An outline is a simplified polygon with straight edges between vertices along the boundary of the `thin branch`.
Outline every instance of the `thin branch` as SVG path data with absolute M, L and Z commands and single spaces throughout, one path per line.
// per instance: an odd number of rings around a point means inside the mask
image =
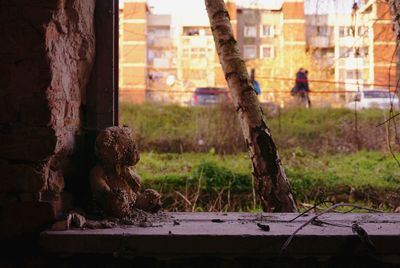
M 178 191 L 173 191 L 178 195 L 191 207 L 192 205 L 192 203 L 188 200 L 186 196 L 185 196 L 181 193 Z
M 333 202 L 329 201 L 322 201 L 318 203 L 317 203 L 310 208 L 305 211 L 292 219 L 287 222 L 292 222 L 297 219 L 303 216 L 310 211 L 315 209 L 319 206 L 326 203 L 330 203 L 333 204 Z
M 322 215 L 332 211 L 339 207 L 351 207 L 353 208 L 366 210 L 371 212 L 375 212 L 382 213 L 383 211 L 378 210 L 364 207 L 359 205 L 344 203 L 340 203 L 342 204 L 336 204 L 326 209 L 320 213 L 317 214 L 297 228 L 293 233 L 285 242 L 282 246 L 279 255 L 281 255 L 284 253 L 296 234 L 305 227 L 316 220 L 317 219 Z
M 400 113 L 398 113 L 394 115 L 388 118 L 388 119 L 381 123 L 375 126 L 378 127 L 379 127 L 392 120 L 398 116 L 400 115 Z

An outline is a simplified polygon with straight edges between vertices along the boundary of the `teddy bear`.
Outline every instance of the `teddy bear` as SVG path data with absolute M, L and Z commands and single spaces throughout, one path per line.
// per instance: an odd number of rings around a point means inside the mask
M 130 128 L 124 127 L 109 127 L 101 130 L 96 139 L 95 146 L 95 151 L 98 161 L 97 165 L 93 167 L 90 173 L 90 185 L 92 194 L 94 198 L 96 207 L 100 209 L 108 216 L 121 218 L 130 216 L 134 208 L 140 209 L 149 212 L 156 212 L 161 208 L 160 195 L 158 192 L 152 189 L 147 189 L 140 193 L 141 179 L 136 173 L 134 166 L 140 161 L 140 155 L 138 149 L 133 137 L 133 132 Z

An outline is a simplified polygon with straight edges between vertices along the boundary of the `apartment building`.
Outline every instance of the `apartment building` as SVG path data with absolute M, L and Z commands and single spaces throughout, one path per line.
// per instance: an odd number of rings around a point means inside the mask
M 395 38 L 391 26 L 391 21 L 389 7 L 387 3 L 383 1 L 363 1 L 359 6 L 354 6 L 353 12 L 344 14 L 335 13 L 320 15 L 315 14 L 306 16 L 306 33 L 307 49 L 312 52 L 313 57 L 319 67 L 330 71 L 334 80 L 340 82 L 336 85 L 338 89 L 352 91 L 362 88 L 369 88 L 373 87 L 388 88 L 390 75 L 390 84 L 394 84 L 396 79 L 396 73 L 397 57 L 394 57 L 396 45 Z
M 182 103 L 188 102 L 195 87 L 206 86 L 216 86 L 227 87 L 215 48 L 214 42 L 207 17 L 198 18 L 187 16 L 182 17 L 170 15 L 153 14 L 144 0 L 125 0 L 125 5 L 121 8 L 120 17 L 120 94 L 121 100 L 129 102 L 160 101 Z M 236 8 L 235 1 L 226 0 L 226 4 L 229 11 L 232 25 L 236 30 Z
M 293 81 L 289 81 L 281 78 L 294 79 L 296 73 L 300 67 L 304 67 L 307 63 L 305 56 L 306 48 L 305 35 L 304 0 L 270 0 L 272 1 L 253 2 L 237 5 L 237 17 L 238 21 L 237 32 L 238 45 L 249 68 L 254 68 L 256 72 L 256 78 L 260 83 L 263 92 L 270 92 L 259 97 L 263 101 L 279 101 L 279 99 L 287 98 L 287 96 L 277 96 L 277 91 L 288 91 L 292 85 Z
M 172 22 L 172 15 L 159 15 L 147 14 L 147 51 L 146 55 L 147 63 L 146 92 L 146 97 L 148 100 L 159 101 L 166 101 L 164 92 L 175 83 L 177 75 L 178 66 L 177 62 L 178 52 L 178 44 L 174 38 L 174 30 Z
M 147 87 L 147 61 L 146 57 L 147 51 L 147 19 L 148 9 L 146 0 L 125 0 L 124 3 L 123 9 L 120 9 L 120 38 L 119 55 L 120 53 L 119 72 L 120 76 L 119 78 L 120 100 L 126 102 L 143 102 L 145 99 L 145 90 Z
M 387 85 L 390 72 L 390 84 L 395 84 L 397 58 L 393 56 L 396 46 L 395 38 L 391 29 L 390 13 L 386 1 L 366 0 L 352 13 L 342 14 L 304 15 L 304 0 L 283 0 L 253 1 L 225 0 L 242 55 L 249 68 L 256 68 L 256 79 L 260 82 L 263 92 L 270 92 L 259 97 L 263 101 L 279 101 L 289 96 L 278 97 L 274 92 L 290 90 L 297 70 L 302 66 L 310 70 L 310 79 L 336 81 L 336 84 L 312 84 L 313 90 L 332 88 L 350 90 L 369 85 Z M 145 100 L 183 102 L 188 101 L 194 88 L 201 86 L 215 86 L 226 87 L 226 83 L 218 58 L 207 18 L 198 19 L 187 16 L 161 15 L 152 13 L 145 0 L 125 0 L 125 6 L 121 9 L 120 54 L 120 95 L 122 101 L 141 102 Z

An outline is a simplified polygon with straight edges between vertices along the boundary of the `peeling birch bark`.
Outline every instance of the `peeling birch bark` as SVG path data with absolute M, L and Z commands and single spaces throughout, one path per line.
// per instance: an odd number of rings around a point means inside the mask
M 396 38 L 396 42 L 397 48 L 396 46 L 397 53 L 397 57 L 399 60 L 400 54 L 399 50 L 400 34 L 400 1 L 398 0 L 389 0 L 389 5 L 392 18 L 392 28 L 394 32 Z M 398 81 L 400 78 L 400 70 L 399 63 L 397 63 L 397 68 L 396 72 Z M 397 87 L 396 89 L 396 93 L 399 98 L 400 98 L 400 89 L 399 91 Z M 399 106 L 400 108 L 400 103 Z
M 400 41 L 400 2 L 397 0 L 389 0 L 390 9 L 392 18 L 393 26 L 393 30 L 395 34 L 397 42 L 399 39 Z
M 216 47 L 217 52 L 234 102 L 253 167 L 253 175 L 255 179 L 258 194 L 264 211 L 285 212 L 296 212 L 297 210 L 289 182 L 285 173 L 275 145 L 270 132 L 262 116 L 262 111 L 253 87 L 250 82 L 246 67 L 244 61 L 241 59 L 239 49 L 233 35 L 232 27 L 230 21 L 229 14 L 223 0 L 205 0 L 205 2 Z

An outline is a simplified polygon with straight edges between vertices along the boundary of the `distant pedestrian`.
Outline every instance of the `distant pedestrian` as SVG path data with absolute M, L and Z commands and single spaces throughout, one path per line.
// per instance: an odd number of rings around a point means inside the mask
M 259 83 L 255 78 L 255 71 L 253 68 L 251 71 L 250 77 L 250 81 L 251 81 L 255 91 L 256 95 L 260 95 L 261 93 L 261 89 Z
M 261 91 L 259 83 L 257 80 L 253 80 L 253 84 L 256 95 L 260 95 L 261 93 Z
M 298 72 L 296 74 L 295 86 L 292 90 L 292 95 L 298 98 L 299 103 L 303 105 L 304 103 L 307 108 L 311 108 L 311 102 L 309 96 L 308 72 L 306 69 L 302 68 L 300 68 Z

